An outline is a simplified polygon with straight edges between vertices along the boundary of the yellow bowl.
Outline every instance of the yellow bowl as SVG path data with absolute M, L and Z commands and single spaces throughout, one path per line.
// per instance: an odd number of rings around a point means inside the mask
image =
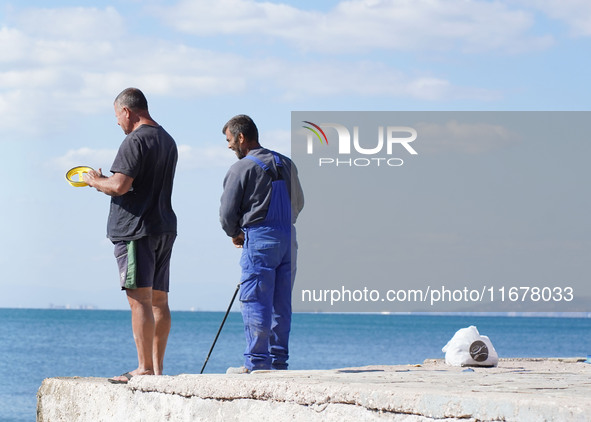
M 83 166 L 78 166 L 69 170 L 66 174 L 66 179 L 72 186 L 77 187 L 81 187 L 88 186 L 86 182 L 83 181 L 83 174 L 93 170 L 91 167 Z M 73 176 L 78 175 L 78 180 L 73 180 Z

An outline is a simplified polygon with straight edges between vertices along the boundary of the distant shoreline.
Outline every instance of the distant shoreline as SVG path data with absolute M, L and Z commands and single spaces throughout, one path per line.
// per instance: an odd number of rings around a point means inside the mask
M 567 318 L 591 318 L 591 312 L 294 312 L 294 314 L 311 315 L 317 315 L 321 314 L 330 315 L 373 315 L 396 316 L 464 316 L 487 317 L 522 317 Z M 127 309 L 106 309 L 100 308 L 90 305 L 71 306 L 67 305 L 50 305 L 49 307 L 43 308 L 11 307 L 0 307 L 0 310 L 40 310 L 85 311 L 105 311 L 112 312 L 116 311 L 125 312 L 131 312 Z M 193 309 L 189 310 L 185 309 L 172 309 L 171 312 L 204 313 L 221 313 L 226 312 L 223 310 L 205 310 Z M 230 313 L 241 313 L 237 309 Z

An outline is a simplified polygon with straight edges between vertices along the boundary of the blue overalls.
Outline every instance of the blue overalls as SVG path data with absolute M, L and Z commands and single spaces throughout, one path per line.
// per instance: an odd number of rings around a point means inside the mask
M 278 155 L 274 153 L 275 171 L 256 157 L 249 155 L 245 157 L 255 162 L 272 178 L 271 198 L 266 218 L 262 222 L 243 228 L 245 239 L 240 263 L 242 268 L 240 299 L 246 339 L 245 366 L 248 370 L 273 369 L 287 369 L 288 347 L 292 311 L 291 298 L 295 269 L 295 255 L 297 247 L 295 243 L 295 230 L 291 221 L 291 202 L 286 183 L 282 174 L 283 165 Z

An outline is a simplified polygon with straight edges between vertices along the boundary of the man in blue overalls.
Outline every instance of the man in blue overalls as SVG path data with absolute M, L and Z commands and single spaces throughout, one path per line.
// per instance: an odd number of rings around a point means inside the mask
M 242 269 L 240 297 L 246 340 L 245 360 L 244 367 L 228 369 L 230 373 L 247 373 L 254 370 L 273 369 L 287 369 L 289 335 L 291 324 L 291 294 L 295 276 L 297 243 L 294 224 L 303 206 L 303 192 L 297 176 L 297 171 L 291 160 L 284 156 L 264 148 L 259 144 L 257 127 L 251 118 L 245 115 L 238 115 L 229 120 L 222 129 L 229 146 L 240 160 L 230 167 L 224 180 L 224 190 L 221 198 L 220 217 L 222 227 L 235 246 L 243 249 L 240 262 Z

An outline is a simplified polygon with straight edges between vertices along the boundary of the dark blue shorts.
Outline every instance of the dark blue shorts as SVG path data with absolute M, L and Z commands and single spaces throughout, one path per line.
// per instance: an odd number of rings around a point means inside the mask
M 170 261 L 172 250 L 176 235 L 165 234 L 161 235 L 148 236 L 132 241 L 118 241 L 114 242 L 114 251 L 119 270 L 121 290 L 145 287 L 151 287 L 155 290 L 169 292 Z

